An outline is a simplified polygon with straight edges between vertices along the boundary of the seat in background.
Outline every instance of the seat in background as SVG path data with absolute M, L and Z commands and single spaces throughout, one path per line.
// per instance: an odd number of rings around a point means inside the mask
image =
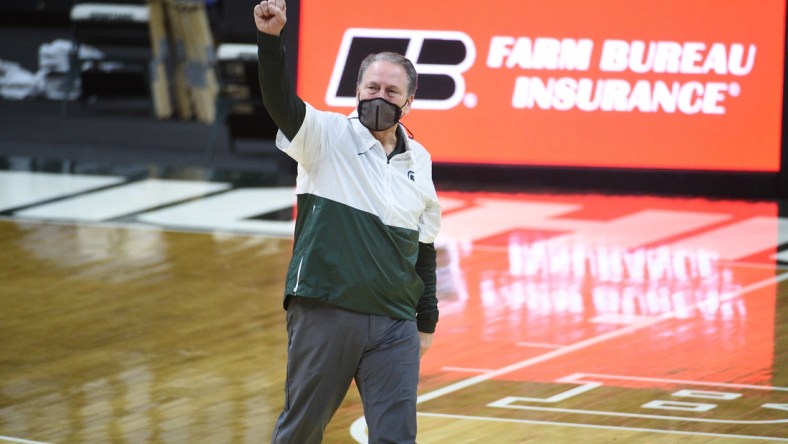
M 103 96 L 126 97 L 138 97 L 151 96 L 153 54 L 149 27 L 150 13 L 149 6 L 140 1 L 135 2 L 109 3 L 103 2 L 77 3 L 71 8 L 70 16 L 73 32 L 73 47 L 69 56 L 69 67 L 64 85 L 65 93 L 62 105 L 62 115 L 66 115 L 68 102 L 76 88 L 81 88 L 81 97 L 84 104 L 89 97 L 99 98 Z M 101 57 L 86 56 L 79 50 L 84 44 L 93 47 L 101 52 Z
M 223 125 L 227 126 L 230 152 L 235 152 L 235 143 L 237 139 L 261 139 L 273 141 L 278 129 L 263 105 L 258 76 L 257 44 L 226 43 L 218 46 L 216 58 L 217 73 L 220 87 L 216 105 L 216 118 L 211 129 L 211 136 L 209 144 L 209 158 L 214 159 L 219 130 Z

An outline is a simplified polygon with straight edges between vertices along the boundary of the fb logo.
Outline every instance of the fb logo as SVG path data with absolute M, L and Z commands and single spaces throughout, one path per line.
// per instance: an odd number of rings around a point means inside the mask
M 465 94 L 465 81 L 462 74 L 472 66 L 476 56 L 475 45 L 469 36 L 463 32 L 447 31 L 394 30 L 351 28 L 345 31 L 333 71 L 326 96 L 326 103 L 331 106 L 347 106 L 352 107 L 356 105 L 355 93 L 358 70 L 362 60 L 369 54 L 385 51 L 390 51 L 402 54 L 412 62 L 418 74 L 418 88 L 412 108 L 444 110 L 453 108 L 461 102 Z

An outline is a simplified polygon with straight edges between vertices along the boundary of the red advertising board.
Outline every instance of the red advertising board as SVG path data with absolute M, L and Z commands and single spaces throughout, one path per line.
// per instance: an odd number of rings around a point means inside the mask
M 315 0 L 302 0 L 299 33 L 298 88 L 300 96 L 315 107 L 346 113 L 355 107 L 355 80 L 360 59 L 370 52 L 392 50 L 406 54 L 415 64 L 420 82 L 412 112 L 402 121 L 429 150 L 435 162 L 452 163 L 779 172 L 785 23 L 785 0 L 662 0 L 656 1 L 504 0 L 483 4 L 442 0 L 422 1 L 377 1 L 345 0 L 339 7 Z

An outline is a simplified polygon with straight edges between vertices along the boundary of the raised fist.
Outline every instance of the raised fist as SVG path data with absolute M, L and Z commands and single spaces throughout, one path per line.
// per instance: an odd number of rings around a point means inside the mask
M 254 18 L 257 29 L 261 32 L 272 35 L 279 36 L 286 23 L 286 4 L 285 0 L 264 0 L 254 7 Z

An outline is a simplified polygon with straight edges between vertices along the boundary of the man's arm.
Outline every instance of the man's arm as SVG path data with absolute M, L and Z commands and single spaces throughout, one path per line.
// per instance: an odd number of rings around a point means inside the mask
M 258 50 L 259 81 L 261 88 L 264 106 L 278 127 L 289 140 L 293 139 L 298 132 L 305 118 L 306 110 L 304 102 L 297 96 L 287 75 L 285 66 L 284 53 L 281 43 L 281 33 L 286 21 L 286 5 L 284 0 L 268 0 L 256 5 L 254 9 L 254 17 L 258 32 L 257 38 Z
M 417 326 L 419 331 L 420 341 L 420 354 L 423 355 L 431 345 L 433 332 L 434 333 L 439 316 L 438 303 L 436 293 L 436 270 L 437 266 L 436 257 L 436 252 L 433 243 L 420 243 L 418 256 L 416 264 L 416 271 L 424 283 L 424 291 L 420 299 L 417 304 Z

